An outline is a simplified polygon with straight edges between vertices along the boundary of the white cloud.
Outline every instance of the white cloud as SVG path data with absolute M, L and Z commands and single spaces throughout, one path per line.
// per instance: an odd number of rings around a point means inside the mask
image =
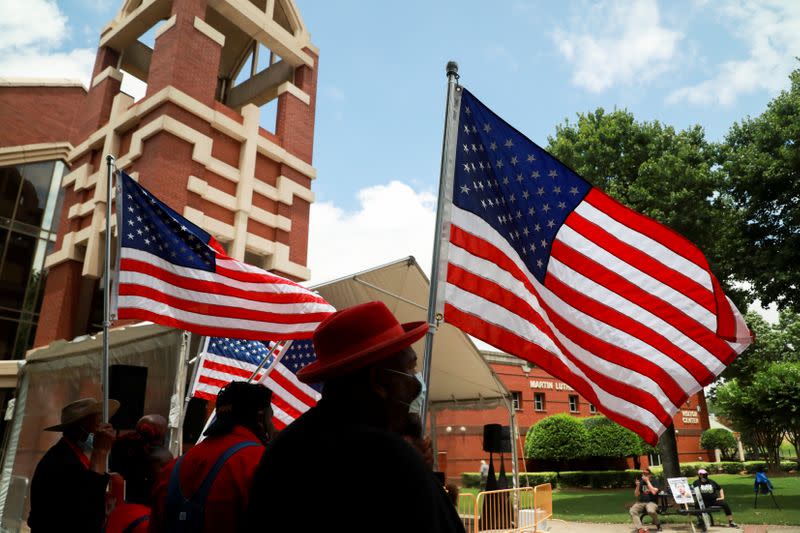
M 64 78 L 78 79 L 88 86 L 95 55 L 95 51 L 88 48 L 82 48 L 70 50 L 58 50 L 66 35 L 68 28 L 68 21 L 53 0 L 27 0 L 23 1 L 0 1 L 0 76 L 9 77 Z
M 749 56 L 745 59 L 728 61 L 721 64 L 715 76 L 695 85 L 681 88 L 673 92 L 668 98 L 669 103 L 686 102 L 697 105 L 719 104 L 731 105 L 739 95 L 761 90 L 775 93 L 788 86 L 788 75 L 797 65 L 796 57 L 800 46 L 800 3 L 770 0 L 723 3 L 720 11 L 722 16 L 734 29 L 734 35 L 748 44 Z
M 310 219 L 308 264 L 311 270 L 313 283 L 325 281 L 374 267 L 412 254 L 425 271 L 430 269 L 434 230 L 436 197 L 433 193 L 416 191 L 406 184 L 399 181 L 392 181 L 386 185 L 379 185 L 363 189 L 358 193 L 359 207 L 356 211 L 347 212 L 330 203 L 312 203 Z
M 593 92 L 599 92 L 618 84 L 628 85 L 653 79 L 674 66 L 679 41 L 683 38 L 682 34 L 662 25 L 658 6 L 655 0 L 638 0 L 633 2 L 613 1 L 596 4 L 581 21 L 568 30 L 557 28 L 552 37 L 561 53 L 574 69 L 572 80 L 574 84 Z

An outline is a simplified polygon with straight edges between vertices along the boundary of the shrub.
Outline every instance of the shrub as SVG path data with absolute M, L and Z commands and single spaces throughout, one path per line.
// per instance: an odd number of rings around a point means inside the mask
M 640 448 L 638 435 L 603 416 L 588 417 L 582 421 L 587 431 L 587 443 L 585 455 L 591 457 L 626 457 L 639 455 Z
M 520 473 L 520 486 L 531 486 L 531 487 L 542 484 L 549 483 L 555 488 L 557 485 L 557 472 L 528 472 L 526 473 Z
M 559 487 L 575 487 L 579 488 L 588 487 L 596 489 L 603 488 L 620 488 L 633 487 L 636 479 L 641 475 L 639 470 L 613 470 L 611 471 L 577 471 L 561 472 L 558 477 Z
M 525 447 L 525 456 L 534 459 L 563 461 L 578 458 L 585 454 L 587 440 L 587 431 L 581 421 L 567 414 L 558 414 L 544 418 L 530 428 L 526 436 Z
M 707 430 L 702 433 L 700 443 L 701 447 L 708 450 L 720 449 L 722 454 L 723 459 L 728 460 L 732 458 L 737 447 L 737 443 L 733 433 L 723 428 L 713 428 Z

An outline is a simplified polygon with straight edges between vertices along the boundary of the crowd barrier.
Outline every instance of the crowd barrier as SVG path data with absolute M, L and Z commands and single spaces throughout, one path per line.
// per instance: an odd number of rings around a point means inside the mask
M 475 498 L 471 516 L 467 511 L 473 495 L 466 493 L 459 496 L 459 512 L 466 531 L 471 533 L 500 532 L 506 533 L 547 531 L 547 521 L 552 515 L 552 488 L 550 484 L 545 484 L 534 487 L 527 487 L 480 492 Z

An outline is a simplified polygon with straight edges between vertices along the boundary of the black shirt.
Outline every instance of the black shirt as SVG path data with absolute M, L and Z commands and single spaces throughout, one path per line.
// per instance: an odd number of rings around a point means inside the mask
M 83 464 L 63 437 L 48 450 L 36 467 L 31 483 L 30 494 L 31 510 L 27 521 L 33 533 L 58 532 L 66 531 L 101 532 L 105 519 L 105 491 L 110 476 L 92 471 Z
M 719 484 L 710 479 L 706 478 L 705 480 L 698 479 L 693 482 L 693 487 L 699 487 L 705 506 L 710 506 L 716 502 L 717 494 L 721 488 Z
M 658 491 L 656 494 L 652 494 L 648 488 L 647 484 L 643 476 L 640 479 L 639 492 L 640 490 L 639 502 L 645 502 L 643 503 L 652 502 L 658 503 Z M 659 488 L 655 479 L 651 477 L 650 483 L 655 489 Z
M 358 422 L 355 406 L 333 405 L 325 398 L 284 430 L 269 444 L 256 471 L 245 520 L 245 531 L 306 532 L 345 531 L 349 533 L 373 532 L 390 533 L 463 533 L 464 529 L 454 506 L 417 451 L 395 434 Z

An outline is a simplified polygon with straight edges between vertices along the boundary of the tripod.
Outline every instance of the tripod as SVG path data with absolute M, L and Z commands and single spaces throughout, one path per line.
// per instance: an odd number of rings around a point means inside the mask
M 769 484 L 766 482 L 757 482 L 756 487 L 754 508 L 757 508 L 757 503 L 759 492 L 763 494 L 768 494 L 770 495 L 775 506 L 778 510 L 782 510 L 781 509 L 774 496 L 773 491 Z

